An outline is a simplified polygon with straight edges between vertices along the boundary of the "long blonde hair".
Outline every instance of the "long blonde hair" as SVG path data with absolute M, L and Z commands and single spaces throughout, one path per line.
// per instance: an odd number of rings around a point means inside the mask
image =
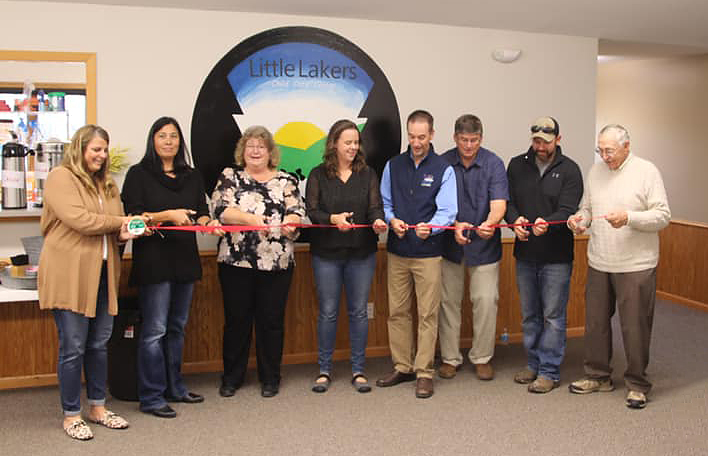
M 99 170 L 91 175 L 86 169 L 84 154 L 89 142 L 97 136 L 109 143 L 109 136 L 105 129 L 97 125 L 89 124 L 78 129 L 73 136 L 70 144 L 64 154 L 62 165 L 69 169 L 80 181 L 87 190 L 99 195 L 101 189 L 106 197 L 112 197 L 117 195 L 118 191 L 117 186 L 111 176 L 108 167 L 110 160 L 109 156 Z

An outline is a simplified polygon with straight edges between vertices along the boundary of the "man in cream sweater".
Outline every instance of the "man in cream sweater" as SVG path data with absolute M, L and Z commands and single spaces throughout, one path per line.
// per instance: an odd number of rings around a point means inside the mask
M 618 307 L 627 363 L 624 379 L 628 391 L 626 402 L 627 407 L 638 409 L 645 407 L 647 400 L 646 395 L 652 386 L 646 375 L 656 292 L 656 268 L 659 257 L 659 231 L 669 224 L 670 212 L 661 175 L 652 163 L 630 153 L 629 134 L 624 127 L 614 124 L 605 126 L 599 133 L 597 152 L 603 160 L 592 167 L 589 173 L 579 211 L 568 220 L 568 227 L 578 235 L 593 225 L 588 247 L 588 272 L 586 284 L 586 306 L 584 378 L 569 385 L 570 392 L 580 394 L 612 391 L 614 387 L 611 378 L 612 332 L 610 319 Z

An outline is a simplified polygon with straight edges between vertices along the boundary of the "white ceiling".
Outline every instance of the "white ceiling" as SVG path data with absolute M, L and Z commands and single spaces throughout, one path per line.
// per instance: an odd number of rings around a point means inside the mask
M 365 19 L 439 24 L 594 37 L 600 38 L 600 54 L 658 57 L 681 54 L 708 52 L 708 0 L 434 0 L 294 0 L 74 0 L 73 3 L 80 3 L 253 12 Z M 44 0 L 58 2 L 62 0 Z

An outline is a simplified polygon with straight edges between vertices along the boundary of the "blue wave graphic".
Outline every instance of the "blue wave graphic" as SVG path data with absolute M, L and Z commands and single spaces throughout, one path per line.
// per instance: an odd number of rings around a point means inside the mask
M 285 100 L 294 98 L 315 100 L 325 98 L 329 101 L 349 108 L 354 111 L 358 111 L 366 100 L 373 85 L 373 81 L 366 72 L 353 61 L 339 52 L 317 44 L 293 42 L 274 45 L 260 50 L 233 68 L 228 75 L 228 81 L 239 104 L 244 112 L 250 107 L 275 97 Z

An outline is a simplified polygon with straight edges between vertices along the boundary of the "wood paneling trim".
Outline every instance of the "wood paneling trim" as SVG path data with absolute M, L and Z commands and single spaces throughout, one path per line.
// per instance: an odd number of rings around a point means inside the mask
M 41 215 L 31 215 L 15 216 L 11 217 L 0 215 L 0 223 L 28 222 L 38 221 L 41 219 Z
M 708 308 L 708 243 L 708 225 L 676 221 L 672 221 L 669 226 L 660 232 L 660 257 L 657 272 L 657 293 L 672 300 L 695 308 L 704 310 Z
M 706 312 L 708 312 L 708 304 L 692 300 L 673 294 L 660 291 L 657 291 L 657 297 L 677 304 L 682 305 L 699 310 Z
M 0 388 L 22 387 L 55 383 L 57 347 L 56 331 L 51 312 L 39 310 L 38 306 L 24 303 L 8 303 L 0 307 L 0 360 Z M 201 252 L 203 278 L 195 286 L 184 348 L 184 372 L 217 372 L 222 369 L 221 352 L 223 324 L 223 306 L 215 258 L 216 252 Z M 318 311 L 310 253 L 307 244 L 296 248 L 296 266 L 286 308 L 285 329 L 284 363 L 315 363 L 317 358 L 316 324 Z M 374 318 L 369 320 L 367 357 L 390 356 L 387 329 L 388 301 L 385 246 L 381 245 L 377 254 L 377 263 L 369 299 L 374 305 Z M 500 292 L 497 321 L 497 337 L 506 329 L 510 334 L 510 343 L 521 342 L 521 318 L 513 255 L 513 243 L 504 241 L 499 288 Z M 587 268 L 586 253 L 587 239 L 576 238 L 575 258 L 568 309 L 568 337 L 582 335 L 584 324 L 584 284 Z M 345 306 L 342 301 L 338 323 L 334 360 L 349 359 L 348 325 Z M 472 323 L 471 304 L 466 292 L 462 308 L 462 346 L 471 346 Z M 127 286 L 131 260 L 123 259 L 120 296 L 135 296 L 136 290 Z M 255 366 L 255 349 L 252 345 L 250 365 Z
M 86 64 L 86 82 L 85 80 L 86 88 L 86 119 L 88 124 L 96 124 L 97 122 L 97 57 L 95 53 L 86 54 L 85 66 Z
M 57 375 L 55 374 L 43 374 L 41 375 L 10 377 L 0 378 L 0 390 L 45 386 L 49 386 L 58 384 Z
M 673 219 L 670 223 L 671 224 L 685 226 L 707 229 L 708 229 L 708 224 L 700 222 Z
M 34 61 L 57 62 L 86 62 L 91 56 L 95 56 L 95 53 L 71 52 L 42 51 L 20 50 L 0 50 L 0 60 L 19 61 Z
M 56 361 L 58 346 L 55 327 L 51 312 L 40 310 L 35 303 L 5 303 L 0 308 L 0 389 L 56 384 Z M 708 312 L 708 225 L 673 222 L 660 233 L 661 256 L 657 274 L 657 296 Z M 221 370 L 221 342 L 223 323 L 223 310 L 215 258 L 216 252 L 201 252 L 204 277 L 196 284 L 185 343 L 184 372 L 212 372 Z M 285 363 L 315 363 L 317 355 L 316 330 L 317 305 L 308 244 L 296 247 L 296 268 L 286 310 L 286 339 L 283 359 Z M 514 240 L 504 239 L 500 277 L 500 295 L 497 328 L 497 336 L 507 327 L 511 343 L 521 342 L 521 318 L 512 251 Z M 386 285 L 386 248 L 382 244 L 377 255 L 377 265 L 369 300 L 375 303 L 375 318 L 370 320 L 367 357 L 389 356 L 387 329 L 388 300 Z M 584 329 L 584 290 L 587 267 L 587 236 L 576 237 L 575 258 L 568 309 L 568 337 L 582 336 Z M 349 358 L 346 312 L 341 308 L 334 359 L 344 360 Z M 463 304 L 462 347 L 470 347 L 472 326 L 471 305 L 466 296 Z M 124 279 L 121 285 L 121 296 L 135 294 Z M 123 259 L 123 278 L 129 277 L 130 259 Z M 255 365 L 253 355 L 250 364 Z
M 34 82 L 35 89 L 45 89 L 50 88 L 54 89 L 77 90 L 82 90 L 86 88 L 86 85 L 82 83 L 62 83 L 40 82 Z M 23 82 L 8 82 L 0 81 L 0 88 L 5 89 L 21 89 L 25 86 Z

